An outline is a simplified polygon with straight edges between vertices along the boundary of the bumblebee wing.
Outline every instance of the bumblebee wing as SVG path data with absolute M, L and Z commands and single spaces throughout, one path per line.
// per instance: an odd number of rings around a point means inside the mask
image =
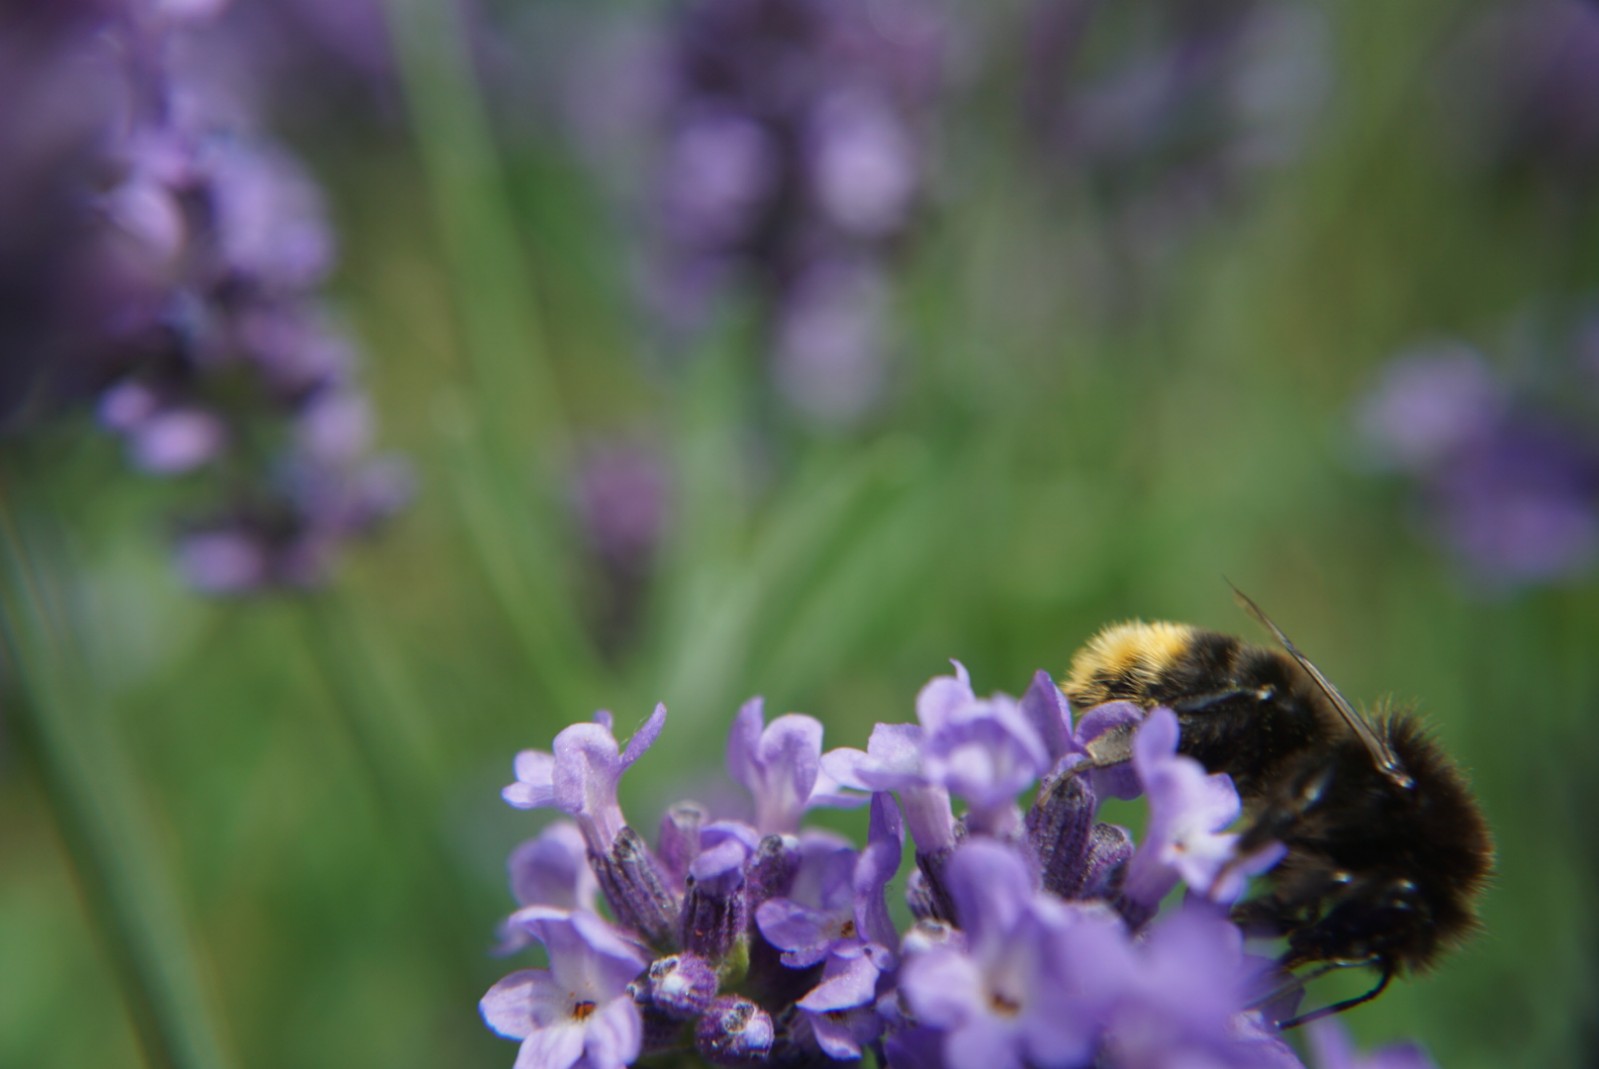
M 1229 582 L 1240 605 L 1273 634 L 1280 645 L 1311 678 L 1370 754 L 1376 767 L 1387 777 L 1402 786 L 1408 785 L 1410 779 L 1391 750 L 1366 721 L 1308 658 L 1302 654 L 1289 638 L 1260 608 L 1254 601 Z

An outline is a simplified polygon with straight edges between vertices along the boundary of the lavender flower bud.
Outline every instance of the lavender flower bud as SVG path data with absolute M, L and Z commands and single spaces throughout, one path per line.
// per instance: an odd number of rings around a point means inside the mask
M 616 836 L 609 856 L 603 857 L 590 853 L 590 861 L 607 901 L 620 924 L 638 933 L 653 945 L 663 947 L 676 945 L 679 904 L 642 839 L 629 827 L 624 826 Z
M 709 816 L 702 806 L 691 802 L 681 802 L 670 807 L 661 822 L 658 842 L 660 863 L 677 885 L 681 886 L 686 879 L 690 865 L 700 850 L 701 829 Z
M 1039 864 L 1043 888 L 1067 899 L 1083 897 L 1091 832 L 1097 802 L 1087 776 L 1073 774 L 1069 771 L 1046 779 L 1026 819 L 1027 835 Z
M 955 851 L 955 847 L 947 847 L 931 853 L 916 852 L 917 872 L 924 882 L 925 892 L 924 906 L 930 910 L 928 916 L 941 920 L 954 920 L 953 903 L 943 878 L 943 873 L 949 859 Z
M 1090 898 L 1114 899 L 1119 895 L 1127 864 L 1135 849 L 1130 832 L 1121 826 L 1101 822 L 1095 824 L 1090 833 L 1089 851 L 1084 868 L 1083 881 L 1077 897 Z
M 650 965 L 644 978 L 635 983 L 634 1000 L 674 1021 L 686 1021 L 700 1016 L 709 1007 L 719 988 L 719 978 L 715 968 L 705 959 L 692 953 L 680 953 L 657 959 Z
M 716 998 L 697 1024 L 695 1040 L 698 1053 L 712 1065 L 722 1067 L 739 1067 L 763 1064 L 771 1053 L 775 1040 L 775 1027 L 770 1014 L 748 999 L 732 995 Z
M 749 864 L 747 893 L 752 910 L 768 899 L 789 893 L 802 860 L 795 841 L 791 836 L 768 835 L 761 840 Z
M 681 912 L 681 945 L 690 952 L 718 962 L 725 960 L 744 936 L 748 923 L 746 908 L 744 865 L 750 853 L 739 840 L 730 838 L 699 854 L 690 869 Z
M 914 917 L 919 921 L 936 921 L 940 919 L 939 906 L 934 896 L 931 885 L 922 871 L 918 868 L 910 873 L 907 881 L 906 894 L 907 905 Z

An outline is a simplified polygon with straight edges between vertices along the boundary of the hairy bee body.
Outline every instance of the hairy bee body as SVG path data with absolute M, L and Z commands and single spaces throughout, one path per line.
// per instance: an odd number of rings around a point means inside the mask
M 1119 700 L 1174 709 L 1181 727 L 1179 749 L 1212 771 L 1230 774 L 1245 804 L 1248 820 L 1241 850 L 1276 839 L 1288 847 L 1285 857 L 1269 874 L 1269 888 L 1238 906 L 1235 917 L 1249 930 L 1286 938 L 1285 969 L 1321 963 L 1371 965 L 1383 973 L 1375 994 L 1394 974 L 1424 970 L 1477 927 L 1474 904 L 1493 867 L 1490 833 L 1462 773 L 1410 714 L 1385 714 L 1370 722 L 1360 715 L 1251 603 L 1243 600 L 1279 636 L 1283 650 L 1249 644 L 1234 636 L 1168 622 L 1116 624 L 1103 630 L 1076 654 L 1062 690 L 1078 708 Z

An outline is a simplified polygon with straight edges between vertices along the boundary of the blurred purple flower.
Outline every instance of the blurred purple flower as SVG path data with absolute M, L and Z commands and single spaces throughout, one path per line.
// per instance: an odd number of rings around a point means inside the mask
M 1314 130 L 1331 81 L 1331 40 L 1326 14 L 1315 5 L 1267 0 L 1218 0 L 1200 5 L 1171 2 L 1129 6 L 1092 0 L 1035 0 L 1029 10 L 1023 105 L 1035 147 L 1061 183 L 1089 194 L 1105 214 L 1119 255 L 1146 269 L 1160 266 L 1201 224 L 1240 200 L 1265 175 L 1299 158 Z
M 1393 469 L 1415 482 L 1424 525 L 1474 579 L 1492 589 L 1561 582 L 1590 572 L 1599 556 L 1599 435 L 1496 374 L 1479 354 L 1458 344 L 1406 354 L 1385 368 L 1381 381 L 1357 408 L 1357 426 L 1377 465 Z M 1563 380 L 1586 375 L 1585 335 L 1579 331 L 1558 376 Z M 1568 404 L 1593 396 L 1586 383 L 1560 400 Z
M 618 441 L 588 449 L 576 465 L 571 490 L 573 507 L 587 543 L 609 569 L 631 575 L 647 572 L 665 531 L 671 499 L 669 479 L 658 448 L 642 444 Z
M 1587 192 L 1599 166 L 1599 8 L 1586 0 L 1535 0 L 1491 7 L 1469 26 L 1444 69 L 1441 81 L 1445 125 L 1470 158 L 1498 175 L 1530 174 L 1560 181 L 1578 194 Z
M 196 38 L 225 3 L 128 0 L 61 10 L 51 18 L 0 12 L 0 60 L 15 51 L 28 59 L 0 77 L 0 88 L 14 78 L 0 136 L 0 310 L 0 329 L 0 346 L 20 354 L 13 371 L 0 376 L 0 417 L 24 411 L 31 420 L 97 396 L 101 423 L 124 440 L 131 465 L 148 473 L 212 484 L 212 505 L 180 521 L 176 552 L 179 569 L 197 589 L 221 594 L 323 583 L 340 544 L 369 531 L 409 496 L 409 479 L 394 461 L 369 460 L 370 415 L 354 379 L 352 350 L 319 310 L 317 289 L 332 266 L 335 246 L 319 190 L 291 155 L 254 131 L 248 110 L 189 61 Z
M 1383 368 L 1381 380 L 1362 402 L 1357 413 L 1359 429 L 1379 463 L 1415 472 L 1440 462 L 1497 424 L 1508 403 L 1505 388 L 1479 353 L 1464 345 L 1446 344 L 1404 353 Z
M 1556 582 L 1590 572 L 1599 554 L 1599 442 L 1549 422 L 1530 420 L 1505 424 L 1488 440 L 1474 442 L 1433 475 L 1427 491 L 1433 526 L 1445 544 L 1483 578 L 1501 586 Z
M 1308 1024 L 1307 1031 L 1315 1069 L 1434 1069 L 1434 1063 L 1419 1047 L 1411 1043 L 1401 1043 L 1388 1046 L 1364 1056 L 1357 1055 L 1345 1029 L 1333 1020 L 1326 1019 Z
M 884 265 L 892 245 L 908 231 L 927 184 L 929 117 L 940 74 L 942 44 L 937 12 L 919 0 L 863 5 L 841 0 L 695 0 L 677 15 L 665 54 L 662 148 L 651 199 L 656 220 L 652 291 L 663 321 L 695 333 L 727 289 L 738 285 L 756 298 L 768 330 L 775 387 L 799 412 L 824 422 L 845 423 L 858 419 L 877 402 L 884 388 Z
M 599 642 L 609 651 L 625 647 L 635 634 L 662 543 L 666 536 L 673 506 L 673 489 L 667 463 L 659 446 L 640 439 L 619 438 L 589 445 L 578 454 L 570 472 L 568 496 L 583 548 L 592 562 L 596 588 L 591 592 L 592 624 Z
M 1106 993 L 1102 1042 L 1112 1064 L 1129 1069 L 1153 1069 L 1174 1065 L 1224 1065 L 1241 1069 L 1297 1069 L 1300 1063 L 1284 1042 L 1245 1007 L 1257 985 L 1261 963 L 1244 956 L 1242 933 L 1222 915 L 1200 904 L 1189 904 L 1155 922 L 1140 942 L 1104 942 L 1094 962 L 1097 982 Z

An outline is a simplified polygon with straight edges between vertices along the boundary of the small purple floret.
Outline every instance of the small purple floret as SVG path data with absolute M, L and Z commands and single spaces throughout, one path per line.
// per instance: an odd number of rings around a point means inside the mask
M 551 1069 L 564 1069 L 581 1064 L 585 1069 L 614 1069 L 631 1064 L 641 1051 L 642 1018 L 627 988 L 648 962 L 641 950 L 621 938 L 595 915 L 576 913 L 530 922 L 530 934 L 548 950 L 550 963 L 548 970 L 524 970 L 503 978 L 483 997 L 480 1006 L 484 1020 L 497 1034 L 523 1041 L 517 1064 Z

